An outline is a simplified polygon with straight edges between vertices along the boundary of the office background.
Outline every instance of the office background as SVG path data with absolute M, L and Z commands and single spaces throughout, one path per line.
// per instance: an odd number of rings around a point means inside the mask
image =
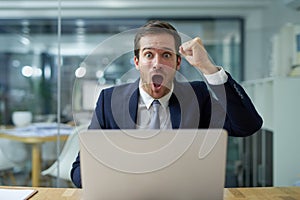
M 221 65 L 243 84 L 264 118 L 264 127 L 258 134 L 248 138 L 230 138 L 228 147 L 227 186 L 253 186 L 294 185 L 300 178 L 300 158 L 296 155 L 300 132 L 297 128 L 297 115 L 299 111 L 297 90 L 299 90 L 299 78 L 296 69 L 300 63 L 298 34 L 300 23 L 299 0 L 254 0 L 250 1 L 240 0 L 191 0 L 187 1 L 155 0 L 149 2 L 128 0 L 110 1 L 27 1 L 15 0 L 13 1 L 0 1 L 0 125 L 12 125 L 12 115 L 14 111 L 29 110 L 33 115 L 33 122 L 56 121 L 58 113 L 60 122 L 66 123 L 74 120 L 78 123 L 87 123 L 90 118 L 93 102 L 86 98 L 90 93 L 84 89 L 97 84 L 104 86 L 125 82 L 123 75 L 133 68 L 131 51 L 110 62 L 115 56 L 114 51 L 106 49 L 93 59 L 90 55 L 95 48 L 109 37 L 124 31 L 137 28 L 150 19 L 162 19 L 172 22 L 180 32 L 192 38 L 198 35 L 202 38 L 209 53 L 216 64 Z M 183 67 L 181 72 L 192 79 L 202 78 L 187 67 Z M 44 168 L 53 162 L 58 155 L 51 156 L 44 152 Z M 14 174 L 28 170 L 30 164 L 24 162 L 21 168 L 11 170 Z M 5 172 L 1 179 L 4 184 L 11 183 Z M 44 144 L 45 152 L 54 146 Z M 287 160 L 287 155 L 292 158 Z

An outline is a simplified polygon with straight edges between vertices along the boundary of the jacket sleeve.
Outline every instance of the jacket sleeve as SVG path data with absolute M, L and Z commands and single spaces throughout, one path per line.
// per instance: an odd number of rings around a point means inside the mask
M 101 125 L 104 126 L 103 123 L 102 117 L 103 97 L 103 91 L 102 91 L 99 97 L 97 102 L 97 106 L 93 114 L 91 122 L 89 126 L 89 129 L 100 129 L 102 128 Z M 81 188 L 82 186 L 81 182 L 81 178 L 80 159 L 80 153 L 78 153 L 76 160 L 73 162 L 72 167 L 70 174 L 72 182 L 73 182 L 76 187 Z
M 82 187 L 81 182 L 80 166 L 80 157 L 79 152 L 76 159 L 74 162 L 73 161 L 71 172 L 71 179 L 75 186 L 79 188 L 81 188 Z
M 217 100 L 216 102 L 212 102 L 213 107 L 215 105 L 219 105 L 224 111 L 225 120 L 223 128 L 226 129 L 231 136 L 245 137 L 253 134 L 261 128 L 263 121 L 261 117 L 258 113 L 253 104 L 251 100 L 244 90 L 241 85 L 234 80 L 228 72 L 228 78 L 227 82 L 223 85 L 209 85 Z M 216 106 L 218 111 L 221 109 Z M 212 110 L 212 116 L 214 111 Z

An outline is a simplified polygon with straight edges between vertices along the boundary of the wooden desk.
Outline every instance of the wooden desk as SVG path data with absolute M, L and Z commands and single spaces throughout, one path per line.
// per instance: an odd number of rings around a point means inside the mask
M 256 187 L 258 188 L 224 188 L 224 200 L 300 200 L 300 187 L 260 187 L 262 188 Z M 82 193 L 83 193 L 82 189 L 68 188 L 51 188 L 35 187 L 30 188 L 35 189 L 39 191 L 29 200 L 53 200 L 51 199 L 60 200 L 82 200 Z M 0 186 L 0 188 L 11 188 L 15 189 L 19 187 L 10 187 Z M 28 189 L 28 187 L 23 187 Z
M 0 133 L 0 138 L 3 138 L 12 140 L 17 141 L 31 145 L 32 163 L 32 186 L 34 187 L 38 187 L 40 183 L 39 181 L 41 170 L 41 144 L 45 142 L 49 142 L 58 140 L 56 135 L 50 136 L 22 136 L 12 135 L 4 133 Z M 68 136 L 69 135 L 60 135 L 59 139 L 63 141 L 67 140 Z
M 258 187 L 254 188 L 226 188 L 224 191 L 224 200 L 300 200 L 300 187 Z

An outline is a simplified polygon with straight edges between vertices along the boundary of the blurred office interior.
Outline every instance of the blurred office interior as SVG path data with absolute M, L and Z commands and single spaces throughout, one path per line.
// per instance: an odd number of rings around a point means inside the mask
M 59 123 L 77 126 L 88 124 L 94 107 L 95 100 L 101 88 L 132 81 L 136 76 L 133 61 L 132 42 L 121 38 L 151 19 L 161 19 L 172 23 L 185 39 L 201 37 L 210 56 L 216 64 L 222 66 L 238 81 L 243 84 L 247 92 L 251 97 L 264 119 L 263 128 L 253 136 L 246 138 L 229 138 L 227 155 L 226 180 L 226 187 L 257 186 L 276 186 L 297 185 L 300 179 L 300 157 L 297 153 L 300 139 L 299 129 L 297 127 L 300 97 L 297 91 L 300 86 L 300 0 L 189 0 L 185 1 L 175 0 L 155 0 L 151 1 L 125 0 L 115 0 L 80 1 L 70 0 L 60 1 L 32 0 L 28 1 L 18 0 L 4 1 L 0 0 L 0 121 L 1 129 L 15 125 L 12 118 L 14 111 L 29 111 L 32 115 L 32 123 Z M 30 186 L 32 182 L 31 178 L 32 168 L 30 144 L 0 138 L 2 153 L 14 163 L 13 157 L 19 157 L 17 164 L 0 170 L 0 184 Z M 41 144 L 41 171 L 51 166 L 59 156 L 65 142 L 52 141 Z M 58 187 L 56 186 L 74 187 L 68 180 L 58 180 L 53 176 L 40 174 L 40 186 Z M 188 66 L 187 62 L 183 62 L 180 73 L 190 80 L 202 79 L 201 74 Z M 122 45 L 127 45 L 128 49 L 122 49 Z M 118 40 L 111 39 L 118 36 Z M 16 148 L 22 149 L 21 153 Z

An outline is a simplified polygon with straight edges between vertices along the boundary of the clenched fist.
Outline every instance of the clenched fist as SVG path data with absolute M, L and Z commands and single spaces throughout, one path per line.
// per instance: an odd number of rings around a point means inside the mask
M 218 68 L 212 63 L 204 46 L 201 39 L 198 37 L 186 42 L 181 45 L 179 51 L 191 65 L 198 68 L 202 73 L 207 74 L 212 74 L 218 71 Z

